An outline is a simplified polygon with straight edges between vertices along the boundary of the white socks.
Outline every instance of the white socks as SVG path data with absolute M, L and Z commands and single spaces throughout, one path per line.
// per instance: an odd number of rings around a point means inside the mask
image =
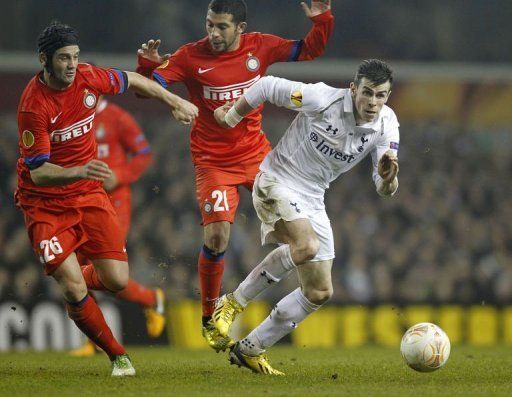
M 242 283 L 238 287 L 233 294 L 236 300 L 244 307 L 253 299 L 262 292 L 282 279 L 286 277 L 291 270 L 296 268 L 291 256 L 289 245 L 287 244 L 279 247 L 271 252 L 253 269 Z
M 274 308 L 268 317 L 245 338 L 240 341 L 241 345 L 241 349 L 244 354 L 255 356 L 259 354 L 269 347 L 273 345 L 294 329 L 311 313 L 319 309 L 322 306 L 314 304 L 306 298 L 299 287 L 281 300 Z

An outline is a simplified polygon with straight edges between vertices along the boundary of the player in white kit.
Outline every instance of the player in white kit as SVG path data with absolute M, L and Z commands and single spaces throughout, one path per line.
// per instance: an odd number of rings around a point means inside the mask
M 269 76 L 261 78 L 235 103 L 228 103 L 214 111 L 218 123 L 227 128 L 235 126 L 241 119 L 260 104 L 267 101 L 299 112 L 276 147 L 264 159 L 253 187 L 253 204 L 262 223 L 261 231 L 262 243 L 280 243 L 279 247 L 272 251 L 251 272 L 235 291 L 220 298 L 213 315 L 214 323 L 221 335 L 226 336 L 235 317 L 260 293 L 285 278 L 294 270 L 298 270 L 300 286 L 277 303 L 268 317 L 245 338 L 235 344 L 230 350 L 230 362 L 259 373 L 277 375 L 284 374 L 271 367 L 263 352 L 293 330 L 311 313 L 320 308 L 332 295 L 331 268 L 335 254 L 332 229 L 324 206 L 324 194 L 330 182 L 349 170 L 371 153 L 373 164 L 373 179 L 378 193 L 383 196 L 393 196 L 398 188 L 398 169 L 399 123 L 393 110 L 385 105 L 390 95 L 393 77 L 390 67 L 382 61 L 372 59 L 361 62 L 354 80 L 348 89 L 333 88 L 323 83 L 306 84 Z

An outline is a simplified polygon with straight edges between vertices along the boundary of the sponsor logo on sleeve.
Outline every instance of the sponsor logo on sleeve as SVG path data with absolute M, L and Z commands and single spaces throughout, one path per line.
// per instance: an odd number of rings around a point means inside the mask
M 399 143 L 395 142 L 390 142 L 390 149 L 397 150 L 399 149 Z
M 114 87 L 116 86 L 116 80 L 113 73 L 110 71 L 108 72 L 110 83 L 111 86 Z
M 26 148 L 30 148 L 35 142 L 35 138 L 32 132 L 28 130 L 24 130 L 22 134 L 22 141 L 24 145 Z
M 301 91 L 297 90 L 291 93 L 290 99 L 292 104 L 297 107 L 301 107 L 302 105 L 302 95 Z
M 169 60 L 166 60 L 166 61 L 162 63 L 162 64 L 157 67 L 157 69 L 165 69 L 169 64 Z

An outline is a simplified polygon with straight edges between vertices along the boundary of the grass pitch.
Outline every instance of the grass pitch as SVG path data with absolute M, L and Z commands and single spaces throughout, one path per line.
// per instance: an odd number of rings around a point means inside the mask
M 0 396 L 93 396 L 97 397 L 106 395 L 119 396 L 304 396 L 435 396 L 512 396 L 512 347 L 478 348 L 456 346 L 452 348 L 451 356 L 445 368 L 432 373 L 418 373 L 408 368 L 402 361 L 398 348 L 367 347 L 355 349 L 331 349 L 327 350 L 305 349 L 278 346 L 269 350 L 269 358 L 275 367 L 286 372 L 286 377 L 272 377 L 256 375 L 245 369 L 229 365 L 226 353 L 216 354 L 212 351 L 189 351 L 162 347 L 128 348 L 138 375 L 133 378 L 111 379 L 108 359 L 103 354 L 90 358 L 74 358 L 62 353 L 0 353 Z

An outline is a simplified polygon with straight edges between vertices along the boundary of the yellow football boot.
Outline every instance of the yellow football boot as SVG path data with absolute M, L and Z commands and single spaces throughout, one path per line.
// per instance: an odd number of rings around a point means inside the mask
M 87 341 L 81 346 L 70 351 L 69 350 L 69 355 L 77 357 L 91 357 L 100 352 L 96 346 L 91 340 L 87 339 Z
M 219 332 L 215 327 L 211 318 L 203 320 L 202 334 L 206 341 L 208 345 L 212 348 L 217 352 L 224 351 L 234 345 L 236 343 L 228 336 L 222 336 Z
M 252 371 L 252 372 L 260 374 L 269 375 L 284 376 L 285 373 L 275 369 L 271 366 L 268 360 L 265 355 L 261 354 L 254 356 L 247 355 L 241 352 L 240 346 L 240 342 L 237 342 L 231 349 L 229 354 L 229 358 L 231 365 L 238 365 L 238 367 L 244 366 Z
M 230 328 L 237 315 L 243 311 L 244 307 L 240 305 L 234 297 L 232 293 L 230 293 L 219 298 L 216 304 L 215 309 L 212 316 L 214 326 L 219 331 L 220 335 L 225 337 L 229 335 L 228 334 Z
M 151 338 L 155 338 L 159 337 L 162 333 L 164 329 L 166 320 L 165 317 L 165 296 L 161 288 L 155 289 L 156 299 L 156 304 L 154 308 L 148 308 L 144 309 L 144 313 L 146 318 L 147 333 Z

